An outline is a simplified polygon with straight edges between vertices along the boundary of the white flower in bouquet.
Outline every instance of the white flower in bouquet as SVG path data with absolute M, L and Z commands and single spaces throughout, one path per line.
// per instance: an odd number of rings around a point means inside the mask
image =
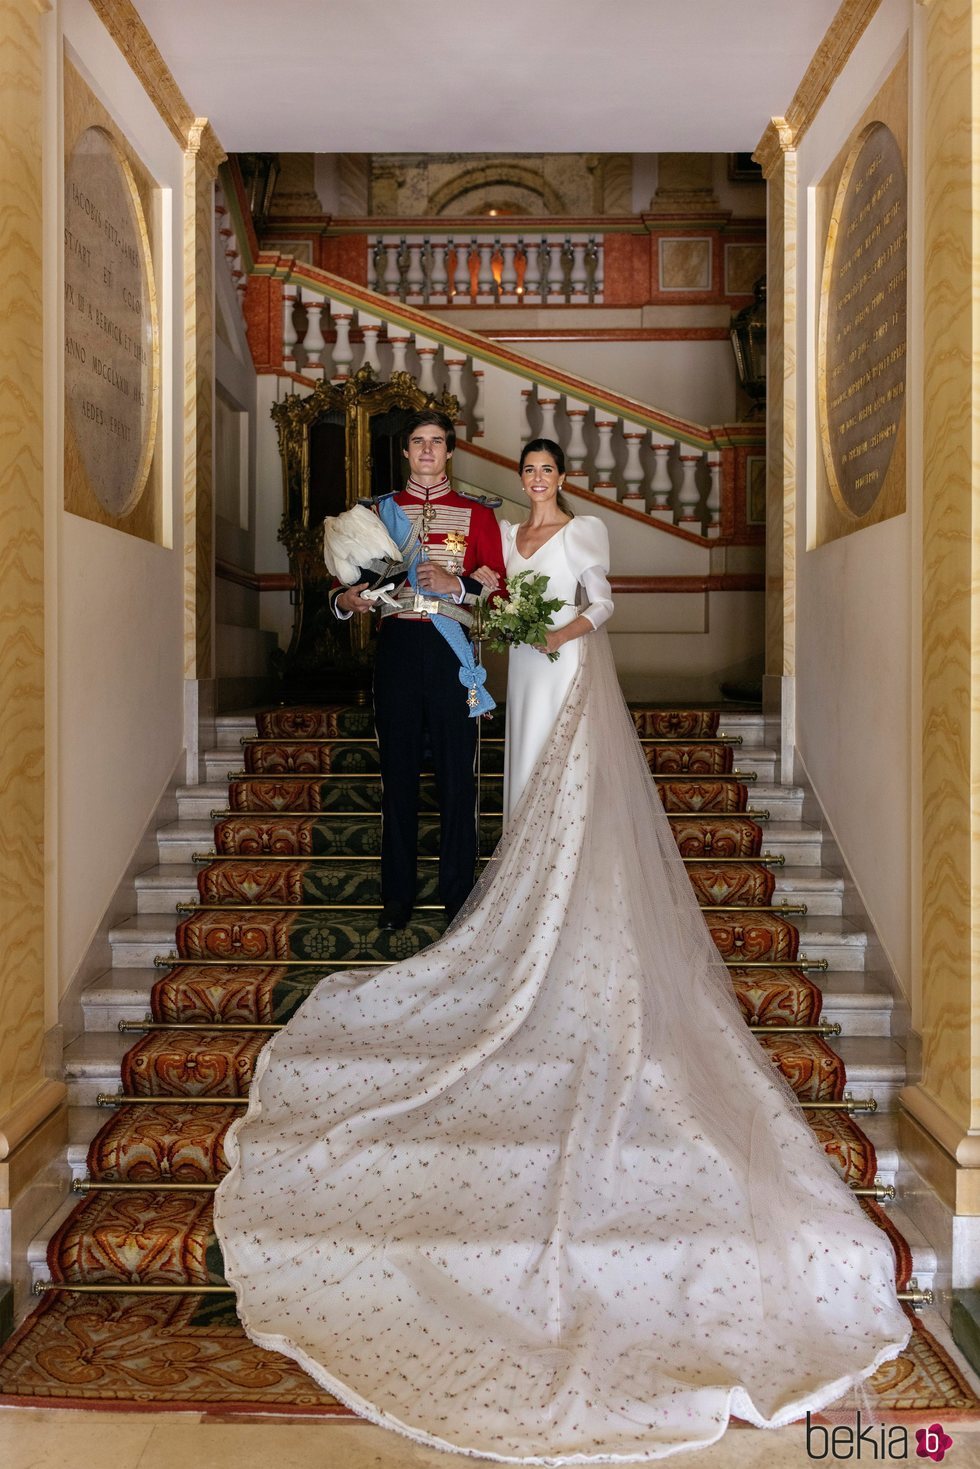
M 554 614 L 565 605 L 561 598 L 547 598 L 548 577 L 524 570 L 506 582 L 507 601 L 496 601 L 483 616 L 483 632 L 492 650 L 502 652 L 515 645 L 526 644 L 539 647 L 544 645 Z M 550 661 L 556 660 L 560 654 L 556 651 L 547 654 Z

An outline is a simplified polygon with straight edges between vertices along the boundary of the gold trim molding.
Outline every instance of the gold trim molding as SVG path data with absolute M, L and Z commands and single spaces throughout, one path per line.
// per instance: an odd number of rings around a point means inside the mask
M 219 166 L 228 158 L 207 118 L 196 118 L 188 131 L 186 143 L 186 151 L 196 154 L 200 163 L 208 178 L 213 179 L 217 177 Z
M 89 0 L 92 7 L 118 47 L 181 148 L 204 152 L 205 167 L 212 168 L 211 158 L 215 157 L 213 173 L 226 156 L 206 119 L 197 118 L 184 97 L 173 75 L 131 0 Z M 209 136 L 206 144 L 201 141 L 204 133 Z M 197 141 L 192 143 L 192 135 L 196 135 Z
M 764 176 L 769 179 L 785 153 L 795 147 L 796 137 L 793 129 L 784 117 L 772 117 L 753 155 L 754 160 L 762 167 Z
M 811 60 L 783 117 L 773 119 L 766 129 L 754 154 L 767 176 L 769 172 L 765 160 L 771 158 L 773 145 L 770 135 L 773 128 L 787 127 L 793 136 L 791 144 L 780 143 L 781 150 L 797 145 L 812 123 L 835 82 L 843 70 L 865 30 L 881 4 L 881 0 L 843 0 Z

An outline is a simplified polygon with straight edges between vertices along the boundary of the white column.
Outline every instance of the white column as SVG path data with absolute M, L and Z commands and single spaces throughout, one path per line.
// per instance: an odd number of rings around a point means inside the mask
M 444 356 L 448 377 L 448 391 L 456 400 L 458 405 L 455 421 L 458 428 L 463 428 L 465 424 L 464 413 L 464 395 L 462 378 L 467 359 L 459 356 Z
M 322 299 L 311 298 L 305 303 L 308 322 L 307 330 L 303 345 L 306 357 L 305 374 L 312 377 L 322 377 L 324 372 L 324 352 L 325 342 L 322 329 L 322 313 L 327 303 Z
M 615 468 L 615 459 L 611 443 L 613 431 L 619 422 L 618 418 L 612 418 L 597 409 L 595 421 L 599 444 L 594 459 L 595 476 L 592 486 L 594 492 L 610 499 L 616 500 L 616 486 L 611 476 Z
M 475 383 L 474 422 L 473 438 L 484 437 L 484 369 L 474 369 L 473 375 Z
M 566 460 L 570 474 L 579 475 L 583 472 L 587 451 L 584 430 L 587 413 L 587 406 L 577 400 L 566 398 L 565 409 L 569 422 L 570 431 L 568 445 L 566 451 Z
M 585 262 L 586 246 L 585 242 L 576 242 L 572 247 L 571 290 L 571 297 L 573 301 L 588 301 L 586 266 Z
M 448 299 L 448 261 L 449 247 L 448 243 L 440 242 L 431 247 L 431 264 L 429 288 L 429 294 L 430 300 L 444 301 Z
M 531 405 L 535 387 L 531 385 L 521 389 L 522 409 L 522 421 L 521 440 L 522 444 L 527 443 L 532 437 Z
M 493 245 L 487 241 L 479 244 L 479 259 L 478 290 L 477 301 L 484 303 L 494 301 L 494 281 L 492 267 Z
M 541 421 L 540 436 L 557 442 L 556 413 L 560 401 L 560 397 L 556 395 L 544 397 L 539 390 L 538 397 L 538 402 L 541 414 Z
M 622 504 L 631 503 L 633 508 L 640 509 L 644 508 L 644 497 L 642 489 L 644 474 L 641 459 L 641 451 L 646 436 L 646 432 L 624 424 L 624 437 L 627 449 L 627 458 L 623 473 L 623 478 L 626 486 Z
M 293 314 L 297 300 L 297 293 L 295 288 L 288 288 L 284 291 L 283 300 L 283 362 L 284 370 L 288 372 L 296 372 L 295 350 L 298 338 L 293 318 Z
M 717 538 L 721 533 L 721 475 L 722 467 L 720 454 L 716 452 L 708 455 L 708 468 L 711 479 L 707 500 L 708 521 L 704 534 L 710 538 Z
M 412 336 L 398 329 L 389 328 L 388 339 L 392 349 L 392 361 L 391 374 L 407 372 L 407 350 Z
M 435 395 L 438 390 L 436 385 L 435 370 L 435 360 L 439 350 L 438 345 L 416 334 L 415 345 L 420 364 L 419 376 L 418 380 L 420 388 L 428 394 Z
M 696 480 L 697 469 L 702 457 L 699 453 L 682 453 L 680 457 L 683 474 L 682 482 L 678 494 L 678 523 L 692 529 L 696 526 L 700 534 L 701 520 L 698 510 L 700 495 Z
M 501 281 L 500 285 L 501 299 L 513 302 L 517 300 L 517 274 L 515 262 L 516 246 L 515 242 L 506 242 L 501 246 L 502 262 Z
M 332 380 L 336 381 L 350 376 L 350 370 L 353 359 L 353 352 L 350 341 L 350 330 L 353 312 L 349 311 L 341 311 L 333 310 L 333 317 L 336 333 L 336 342 L 334 346 Z
M 400 273 L 399 260 L 400 248 L 398 244 L 393 242 L 388 242 L 385 246 L 386 261 L 383 288 L 384 293 L 391 297 L 397 297 L 399 293 L 399 285 Z
M 456 241 L 454 246 L 455 254 L 455 262 L 453 276 L 454 299 L 458 301 L 470 299 L 471 293 L 470 260 L 471 246 L 469 242 L 463 241 Z
M 363 335 L 363 350 L 360 367 L 369 366 L 377 377 L 381 377 L 381 365 L 378 348 L 378 341 L 381 324 L 379 319 L 358 311 L 358 323 Z

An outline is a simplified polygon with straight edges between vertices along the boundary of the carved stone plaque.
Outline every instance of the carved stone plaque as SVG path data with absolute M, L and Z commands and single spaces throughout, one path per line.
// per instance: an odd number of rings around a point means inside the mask
M 866 516 L 883 488 L 902 425 L 906 378 L 907 186 L 902 154 L 893 132 L 881 122 L 872 122 L 858 137 L 844 167 L 831 216 L 824 263 L 820 323 L 819 404 L 826 471 L 835 500 L 854 517 Z
M 79 136 L 66 166 L 65 209 L 65 376 L 66 404 L 78 451 L 92 491 L 108 514 L 118 517 L 130 513 L 145 489 L 153 453 L 159 384 L 156 300 L 146 224 L 135 182 L 127 162 L 106 130 L 90 125 Z

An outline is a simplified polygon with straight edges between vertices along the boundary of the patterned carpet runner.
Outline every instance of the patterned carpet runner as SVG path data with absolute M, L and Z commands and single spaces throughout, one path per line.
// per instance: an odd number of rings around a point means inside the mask
M 285 1023 L 325 972 L 350 966 L 385 964 L 414 952 L 440 935 L 445 922 L 436 897 L 436 862 L 421 861 L 418 905 L 408 930 L 379 932 L 380 783 L 370 710 L 340 708 L 275 710 L 258 716 L 258 737 L 244 746 L 244 770 L 229 780 L 227 810 L 215 813 L 214 857 L 198 874 L 198 902 L 176 927 L 175 961 L 153 985 L 150 1009 L 158 1028 L 138 1038 L 121 1063 L 120 1091 L 135 1101 L 111 1111 L 88 1149 L 88 1178 L 110 1188 L 85 1195 L 49 1241 L 50 1280 L 75 1285 L 222 1286 L 222 1260 L 213 1228 L 210 1190 L 227 1168 L 222 1142 L 246 1095 L 267 1030 L 245 1028 Z M 725 958 L 746 1023 L 785 1032 L 759 1034 L 758 1040 L 801 1102 L 841 1102 L 847 1082 L 843 1062 L 820 1034 L 791 1031 L 820 1024 L 821 990 L 800 966 L 798 927 L 772 907 L 776 879 L 762 858 L 764 827 L 750 815 L 749 787 L 733 774 L 733 745 L 720 740 L 715 711 L 643 709 L 633 715 L 681 851 L 720 954 Z M 229 1295 L 197 1292 L 153 1295 L 50 1293 L 0 1354 L 0 1403 L 160 1407 L 351 1416 L 287 1359 L 253 1347 L 240 1329 Z M 942 1349 L 918 1321 L 909 1349 L 872 1379 L 869 1394 L 878 1413 L 975 1413 L 980 1404 Z M 806 1114 L 830 1160 L 852 1187 L 870 1189 L 876 1174 L 875 1148 L 850 1115 L 834 1107 Z M 489 855 L 499 835 L 503 747 L 500 714 L 483 726 L 481 852 Z M 861 1204 L 893 1241 L 898 1289 L 908 1288 L 911 1251 L 877 1202 L 862 1197 Z M 432 859 L 438 851 L 438 817 L 432 783 L 422 781 L 419 852 Z

